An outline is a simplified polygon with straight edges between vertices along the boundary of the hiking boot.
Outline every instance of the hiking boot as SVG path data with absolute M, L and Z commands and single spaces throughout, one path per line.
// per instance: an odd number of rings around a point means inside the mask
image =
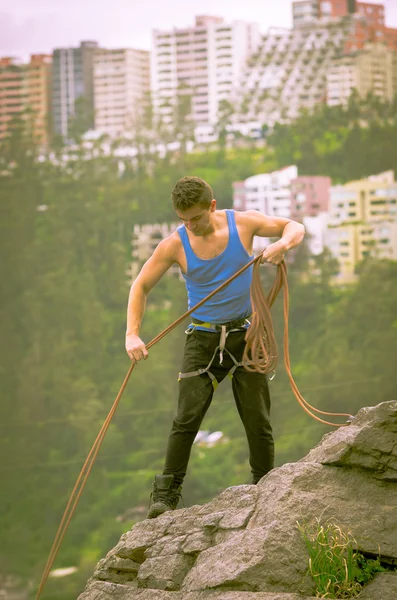
M 167 511 L 176 509 L 181 495 L 182 486 L 174 483 L 174 475 L 170 474 L 166 475 L 156 475 L 153 484 L 153 491 L 151 495 L 151 500 L 152 502 L 149 508 L 147 518 L 155 518 Z

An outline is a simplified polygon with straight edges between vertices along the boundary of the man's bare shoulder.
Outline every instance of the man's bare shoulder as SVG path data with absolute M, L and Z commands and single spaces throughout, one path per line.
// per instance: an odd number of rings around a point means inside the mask
M 235 210 L 235 220 L 237 225 L 246 226 L 250 226 L 254 227 L 258 220 L 259 219 L 263 218 L 264 215 L 255 210 L 239 211 Z
M 257 210 L 249 210 L 245 211 L 235 211 L 236 226 L 248 230 L 255 235 L 258 235 L 264 237 L 268 237 L 281 236 L 283 229 L 291 220 L 287 218 L 267 215 Z
M 175 231 L 160 242 L 156 248 L 155 252 L 160 256 L 160 255 L 167 259 L 171 259 L 176 262 L 180 251 L 182 244 L 181 239 L 177 231 Z

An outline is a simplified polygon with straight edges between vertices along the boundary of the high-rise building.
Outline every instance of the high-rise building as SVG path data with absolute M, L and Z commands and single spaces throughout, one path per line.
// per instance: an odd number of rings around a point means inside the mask
M 382 100 L 391 101 L 397 92 L 397 52 L 380 43 L 368 44 L 363 49 L 351 54 L 342 56 L 335 59 L 327 74 L 327 105 L 346 105 L 353 90 L 357 91 L 360 97 L 365 97 L 370 92 Z
M 233 97 L 233 102 L 236 107 L 236 120 L 248 122 L 258 120 L 271 127 L 277 122 L 288 122 L 298 117 L 302 107 L 311 110 L 318 104 L 325 101 L 326 95 L 325 75 L 335 56 L 342 49 L 349 34 L 349 23 L 329 22 L 319 22 L 315 25 L 306 25 L 292 30 L 271 28 L 263 38 L 262 43 L 248 64 Z
M 10 57 L 4 57 L 0 59 L 0 139 L 6 136 L 10 120 L 15 116 L 21 114 L 26 104 L 26 85 L 25 70 L 16 58 Z
M 233 207 L 237 210 L 257 210 L 268 215 L 290 218 L 291 214 L 291 192 L 290 190 L 291 182 L 297 178 L 298 172 L 297 167 L 293 165 L 270 173 L 260 174 L 249 177 L 242 182 L 238 181 L 233 183 Z M 266 238 L 261 238 L 256 236 L 253 243 L 254 252 L 259 252 L 263 250 L 270 241 Z
M 239 84 L 230 98 L 235 107 L 234 122 L 246 123 L 259 121 L 271 128 L 276 122 L 287 123 L 297 118 L 302 109 L 313 110 L 315 106 L 327 102 L 327 75 L 336 58 L 362 50 L 367 43 L 382 43 L 392 50 L 397 46 L 397 30 L 385 27 L 384 6 L 343 0 L 304 0 L 293 4 L 294 26 L 293 30 L 276 28 L 271 28 L 263 37 L 259 46 L 248 62 Z M 376 77 L 379 83 L 380 78 L 378 73 Z
M 52 57 L 48 55 L 32 55 L 29 63 L 23 63 L 14 58 L 0 58 L 0 139 L 6 136 L 9 122 L 14 116 L 21 115 L 30 124 L 34 136 L 39 143 L 44 144 L 48 143 L 48 117 L 50 110 L 50 94 Z
M 345 52 L 361 49 L 366 42 L 384 42 L 391 48 L 397 49 L 397 29 L 389 28 L 385 25 L 385 10 L 383 5 L 352 0 L 304 0 L 293 2 L 293 28 L 315 23 L 336 20 L 342 18 L 353 17 L 351 34 L 346 42 Z
M 323 212 L 328 212 L 329 208 L 329 198 L 331 183 L 331 178 L 324 176 L 300 176 L 291 181 L 290 187 L 291 197 L 291 218 L 300 221 L 305 217 L 314 217 Z
M 113 136 L 119 136 L 130 130 L 134 125 L 141 109 L 150 91 L 150 53 L 144 50 L 128 49 L 98 49 L 94 56 L 94 101 L 95 129 Z
M 27 104 L 32 112 L 34 133 L 38 140 L 44 144 L 48 143 L 49 125 L 49 121 L 51 109 L 51 91 L 52 69 L 52 55 L 37 54 L 31 56 L 30 62 L 27 66 Z
M 254 52 L 260 41 L 258 24 L 239 21 L 227 24 L 221 17 L 201 16 L 196 18 L 194 27 L 176 28 L 170 31 L 154 30 L 153 35 L 152 72 L 152 87 L 154 111 L 158 119 L 169 125 L 177 122 L 178 103 L 185 102 L 181 109 L 184 115 L 189 114 L 193 124 L 217 123 L 219 105 L 222 100 L 230 100 L 231 90 L 237 85 L 247 58 Z
M 85 115 L 85 120 L 88 128 L 94 126 L 93 79 L 93 55 L 98 46 L 97 42 L 83 41 L 78 48 L 59 48 L 54 50 L 53 55 L 52 109 L 53 128 L 56 133 L 61 134 L 64 138 L 68 138 L 71 118 L 76 115 L 76 101 L 80 100 L 82 104 L 80 108 Z
M 303 1 L 292 2 L 293 20 L 293 24 L 294 28 L 309 23 L 315 22 L 319 17 L 319 2 L 316 0 L 303 0 Z
M 363 15 L 375 25 L 384 24 L 384 9 L 383 5 L 368 3 L 357 2 L 356 0 L 301 0 L 292 3 L 293 19 L 293 26 L 298 27 L 306 24 L 310 22 L 314 22 L 320 19 L 324 20 L 335 19 L 349 15 L 358 14 Z
M 345 54 L 363 49 L 368 42 L 373 43 L 383 43 L 388 47 L 395 50 L 397 49 L 397 29 L 390 28 L 385 25 L 385 13 L 384 6 L 367 3 L 356 2 L 356 10 L 352 17 L 352 29 L 351 34 L 345 45 L 344 50 Z
M 341 283 L 349 283 L 356 281 L 355 265 L 366 256 L 372 256 L 397 260 L 397 185 L 392 170 L 363 180 L 349 182 L 345 185 L 331 186 L 330 197 L 330 208 L 329 223 L 326 238 L 326 244 L 340 263 L 340 272 L 335 281 Z
M 260 174 L 249 177 L 242 182 L 236 182 L 233 184 L 234 192 L 234 198 L 233 205 L 236 210 L 258 210 L 266 214 L 274 216 L 280 216 L 289 218 L 291 214 L 291 192 L 290 190 L 291 182 L 297 178 L 298 172 L 297 167 L 292 165 L 270 173 Z

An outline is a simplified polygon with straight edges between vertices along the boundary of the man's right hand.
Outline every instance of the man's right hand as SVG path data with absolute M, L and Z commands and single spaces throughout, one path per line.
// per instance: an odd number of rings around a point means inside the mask
M 148 357 L 148 352 L 144 343 L 139 337 L 139 336 L 134 334 L 130 334 L 126 336 L 125 347 L 128 355 L 133 362 L 137 362 Z

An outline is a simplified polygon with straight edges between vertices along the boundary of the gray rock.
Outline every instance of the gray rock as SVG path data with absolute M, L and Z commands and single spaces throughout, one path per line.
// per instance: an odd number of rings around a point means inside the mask
M 283 541 L 279 537 L 279 532 L 276 522 L 271 522 L 267 526 L 236 532 L 224 542 L 201 553 L 198 558 L 195 565 L 187 576 L 181 589 L 189 591 L 220 587 L 238 589 L 245 591 L 288 591 L 300 589 L 306 570 L 306 564 L 299 566 L 295 560 L 296 549 L 295 544 L 291 545 L 287 543 L 283 548 L 283 553 L 275 552 Z M 303 543 L 297 534 L 296 539 L 299 545 L 303 547 Z M 277 538 L 276 548 L 274 542 Z M 276 535 L 273 529 L 277 529 Z
M 93 582 L 78 600 L 319 600 L 314 597 L 303 596 L 299 594 L 272 593 L 258 592 L 254 593 L 237 591 L 218 591 L 210 590 L 194 592 L 170 592 L 151 589 L 143 590 L 132 590 L 128 587 L 101 582 Z
M 140 564 L 126 558 L 121 558 L 113 554 L 109 554 L 106 558 L 99 561 L 92 578 L 107 581 L 111 581 L 115 583 L 127 583 L 136 579 Z
M 308 573 L 308 553 L 296 524 L 333 521 L 353 536 L 357 549 L 372 556 L 380 554 L 384 564 L 397 565 L 397 400 L 360 410 L 350 425 L 325 435 L 319 444 L 301 461 L 274 469 L 255 486 L 245 485 L 228 488 L 208 504 L 166 513 L 157 519 L 143 521 L 124 534 L 115 548 L 101 561 L 80 600 L 302 600 L 315 596 L 315 585 Z M 397 573 L 389 571 L 378 575 L 363 590 L 360 597 L 366 600 L 390 600 L 397 597 Z
M 341 427 L 336 432 L 328 434 L 324 437 L 321 443 L 308 454 L 304 461 L 310 462 L 314 461 L 326 465 L 361 468 L 371 471 L 371 476 L 388 481 L 397 482 L 397 418 L 396 401 L 382 403 L 375 407 L 368 407 L 361 409 L 349 427 Z
M 205 550 L 211 546 L 211 542 L 212 538 L 208 532 L 204 531 L 198 531 L 186 537 L 184 542 L 181 544 L 180 548 L 183 553 L 190 554 L 196 554 Z
M 165 556 L 155 558 L 147 559 L 139 570 L 138 577 L 138 583 L 140 587 L 167 590 L 178 590 L 180 585 L 193 563 L 193 558 L 187 555 L 176 554 Z

